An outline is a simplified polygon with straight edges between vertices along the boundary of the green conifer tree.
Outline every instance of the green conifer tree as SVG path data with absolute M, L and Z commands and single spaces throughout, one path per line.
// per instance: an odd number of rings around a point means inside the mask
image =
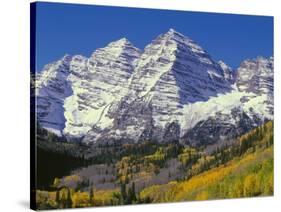
M 72 202 L 73 204 L 71 197 L 71 193 L 69 188 L 67 191 L 66 207 L 69 208 L 73 207 L 72 206 Z
M 89 199 L 90 205 L 93 205 L 94 196 L 94 192 L 92 186 L 89 193 Z
M 60 205 L 60 192 L 58 189 L 56 192 L 55 202 L 56 200 L 57 205 Z

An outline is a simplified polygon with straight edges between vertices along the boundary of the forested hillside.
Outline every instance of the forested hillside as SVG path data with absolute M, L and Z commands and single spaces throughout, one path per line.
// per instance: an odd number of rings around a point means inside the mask
M 246 197 L 273 195 L 273 122 L 271 121 L 238 138 L 231 146 L 223 146 L 210 153 L 205 152 L 203 148 L 184 146 L 178 143 L 168 144 L 159 144 L 152 142 L 146 142 L 135 145 L 130 144 L 126 145 L 101 147 L 94 157 L 90 157 L 91 153 L 77 157 L 82 164 L 74 163 L 74 170 L 70 171 L 68 175 L 62 176 L 51 177 L 53 181 L 45 189 L 37 190 L 37 204 L 40 209 L 94 206 L 129 204 L 156 202 L 166 202 Z M 70 144 L 64 143 L 64 148 Z M 59 157 L 55 158 L 59 161 Z

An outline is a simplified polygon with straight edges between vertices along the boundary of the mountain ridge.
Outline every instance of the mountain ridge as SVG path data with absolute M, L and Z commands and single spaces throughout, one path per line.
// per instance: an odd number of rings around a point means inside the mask
M 237 71 L 233 70 L 222 61 L 217 62 L 201 47 L 192 40 L 170 28 L 169 31 L 160 35 L 144 48 L 143 52 L 135 47 L 129 40 L 125 38 L 109 43 L 106 47 L 98 49 L 88 58 L 79 55 L 73 56 L 66 55 L 61 60 L 46 66 L 37 78 L 36 86 L 37 108 L 38 119 L 43 128 L 47 129 L 61 136 L 66 136 L 68 140 L 80 140 L 86 143 L 103 142 L 121 140 L 125 142 L 136 142 L 149 139 L 161 142 L 170 142 L 176 140 L 180 140 L 185 143 L 198 144 L 198 140 L 201 135 L 212 143 L 216 140 L 230 139 L 244 132 L 242 128 L 249 130 L 267 120 L 273 119 L 273 57 L 243 61 Z M 247 80 L 251 81 L 251 88 L 245 89 Z M 251 72 L 257 72 L 260 76 L 255 76 Z M 211 130 L 216 125 L 218 130 Z M 244 121 L 248 123 L 237 124 Z

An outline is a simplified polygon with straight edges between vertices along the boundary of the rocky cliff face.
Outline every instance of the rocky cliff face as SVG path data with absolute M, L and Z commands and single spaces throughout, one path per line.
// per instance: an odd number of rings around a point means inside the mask
M 169 142 L 177 140 L 187 143 L 197 144 L 202 143 L 211 143 L 224 139 L 229 139 L 252 128 L 267 119 L 273 119 L 273 58 L 268 59 L 260 58 L 252 61 L 248 60 L 242 63 L 240 68 L 235 72 L 222 61 L 215 62 L 205 50 L 189 38 L 171 29 L 166 33 L 159 36 L 141 52 L 126 39 L 113 42 L 104 48 L 96 50 L 89 59 L 82 56 L 66 56 L 62 59 L 45 67 L 38 78 L 36 88 L 38 120 L 43 127 L 60 135 L 64 135 L 70 140 L 80 140 L 86 143 L 107 142 L 137 142 L 145 140 L 154 140 L 160 142 Z

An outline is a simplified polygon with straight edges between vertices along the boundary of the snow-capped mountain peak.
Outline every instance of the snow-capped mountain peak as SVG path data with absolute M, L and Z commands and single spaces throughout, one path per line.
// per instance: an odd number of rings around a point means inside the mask
M 112 42 L 108 44 L 109 47 L 116 46 L 122 47 L 126 46 L 130 46 L 131 45 L 132 46 L 131 42 L 126 38 L 124 38 L 126 37 L 122 38 L 116 41 Z
M 162 34 L 159 36 L 157 37 L 159 38 L 168 39 L 166 40 L 171 39 L 177 40 L 188 39 L 188 40 L 190 39 L 186 36 L 177 31 L 172 28 L 170 28 L 167 32 Z
M 90 59 L 91 61 L 95 62 L 96 60 L 103 64 L 110 61 L 121 60 L 126 63 L 127 62 L 131 64 L 132 64 L 136 61 L 135 60 L 139 58 L 141 52 L 138 48 L 134 47 L 132 43 L 128 40 L 125 38 L 123 38 L 116 41 L 109 43 L 106 47 L 98 49 L 93 53 Z
M 186 36 L 172 29 L 171 29 L 157 37 L 149 44 L 145 48 L 143 52 L 137 48 L 127 38 L 122 38 L 94 51 L 89 58 L 79 55 L 70 56 L 66 55 L 60 60 L 46 66 L 36 79 L 37 115 L 41 126 L 59 135 L 65 136 L 70 140 L 79 139 L 86 143 L 105 142 L 113 142 L 117 140 L 132 141 L 155 140 L 161 142 L 180 140 L 186 143 L 197 143 L 202 135 L 211 143 L 222 139 L 234 137 L 248 129 L 261 124 L 264 120 L 273 118 L 273 58 L 259 58 L 242 62 L 237 71 L 233 70 L 222 61 L 217 62 L 198 44 Z

